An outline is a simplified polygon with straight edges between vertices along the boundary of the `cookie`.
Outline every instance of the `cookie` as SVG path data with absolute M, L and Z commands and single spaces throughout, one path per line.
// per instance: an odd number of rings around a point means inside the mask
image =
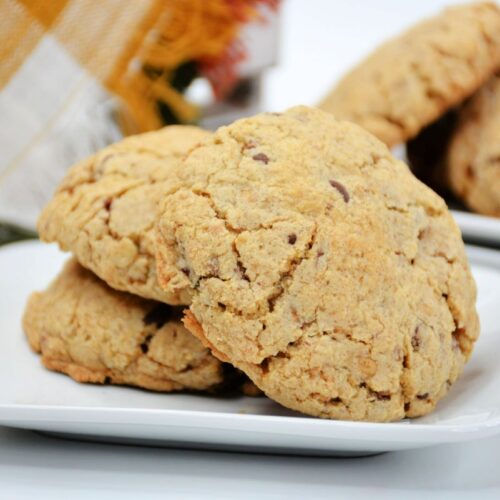
M 377 136 L 390 147 L 416 136 L 421 129 L 435 120 L 447 110 L 462 101 L 477 90 L 500 66 L 500 10 L 496 3 L 476 3 L 448 8 L 438 15 L 418 24 L 405 33 L 383 45 L 342 79 L 329 95 L 321 102 L 320 107 L 340 118 L 356 122 Z
M 457 123 L 449 143 L 446 154 L 446 168 L 449 184 L 455 195 L 471 209 L 476 212 L 486 215 L 500 217 L 500 76 L 495 76 L 477 92 L 460 110 L 458 114 Z
M 394 158 L 384 144 L 355 124 L 338 121 L 331 115 L 311 108 L 296 107 L 282 114 L 261 114 L 219 129 L 213 137 L 187 155 L 182 175 L 183 187 L 167 196 L 158 223 L 158 275 L 161 286 L 171 294 L 180 283 L 193 289 L 193 301 L 183 323 L 211 349 L 214 355 L 244 371 L 268 396 L 287 407 L 318 417 L 375 421 L 389 421 L 429 413 L 457 379 L 480 331 L 475 307 L 476 291 L 459 230 L 442 199 L 413 176 L 406 165 Z
M 43 211 L 38 222 L 38 230 L 41 239 L 48 242 L 57 242 L 63 250 L 72 252 L 83 266 L 91 270 L 113 288 L 174 305 L 189 303 L 189 298 L 180 290 L 175 294 L 166 293 L 157 285 L 153 229 L 157 214 L 158 202 L 177 185 L 176 172 L 184 155 L 200 141 L 209 136 L 208 132 L 189 126 L 171 126 L 158 131 L 131 137 L 104 149 L 71 169 L 59 187 L 53 199 Z
M 31 347 L 40 354 L 44 365 L 49 369 L 67 374 L 78 382 L 122 384 L 166 392 L 182 390 L 219 391 L 244 384 L 244 377 L 231 367 L 222 363 L 210 354 L 209 350 L 187 331 L 180 321 L 183 309 L 144 299 L 112 289 L 72 259 L 46 291 L 34 293 L 29 299 L 23 319 L 23 326 Z

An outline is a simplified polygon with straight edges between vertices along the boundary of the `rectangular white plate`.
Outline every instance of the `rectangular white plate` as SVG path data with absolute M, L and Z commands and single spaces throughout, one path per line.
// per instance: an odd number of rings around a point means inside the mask
M 372 453 L 468 440 L 500 433 L 500 366 L 497 359 L 500 348 L 500 327 L 497 320 L 500 303 L 500 252 L 472 247 L 468 249 L 479 290 L 479 309 L 482 325 L 482 333 L 475 352 L 462 377 L 433 414 L 416 420 L 385 424 L 332 421 L 309 418 L 287 410 L 265 398 L 219 398 L 182 394 L 157 394 L 124 387 L 80 385 L 63 375 L 49 372 L 42 367 L 37 356 L 30 351 L 21 329 L 21 317 L 27 297 L 34 290 L 44 288 L 60 269 L 66 256 L 53 247 L 35 242 L 7 245 L 0 249 L 0 425 L 52 432 L 88 439 L 203 448 L 328 455 Z
M 471 240 L 488 244 L 500 248 L 500 218 L 489 217 L 472 213 L 459 210 L 451 210 L 451 211 L 461 230 L 465 240 Z

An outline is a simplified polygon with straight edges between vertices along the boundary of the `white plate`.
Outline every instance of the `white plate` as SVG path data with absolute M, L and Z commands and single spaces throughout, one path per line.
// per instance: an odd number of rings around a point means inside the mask
M 80 385 L 65 376 L 47 371 L 41 366 L 38 357 L 30 351 L 22 333 L 20 322 L 25 301 L 31 291 L 43 288 L 57 273 L 66 257 L 53 247 L 34 242 L 8 245 L 0 249 L 0 425 L 53 432 L 89 439 L 187 447 L 327 455 L 372 453 L 463 441 L 500 433 L 500 366 L 498 362 L 500 347 L 500 327 L 497 320 L 500 301 L 500 252 L 470 247 L 469 252 L 479 289 L 479 309 L 482 325 L 482 334 L 473 357 L 463 376 L 433 414 L 416 420 L 385 424 L 331 421 L 309 418 L 287 410 L 265 398 L 240 398 L 227 399 L 181 394 L 165 395 L 121 387 Z
M 451 211 L 461 230 L 465 240 L 469 239 L 474 241 L 487 243 L 500 248 L 500 218 L 489 217 L 459 210 L 451 210 Z

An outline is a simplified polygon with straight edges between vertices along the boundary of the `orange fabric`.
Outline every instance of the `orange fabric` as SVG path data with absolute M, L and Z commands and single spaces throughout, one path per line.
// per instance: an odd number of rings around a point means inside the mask
M 31 0 L 19 0 L 19 3 L 24 6 L 31 16 L 46 28 L 49 28 L 57 18 L 68 2 L 68 0 L 53 0 L 42 2 L 35 2 Z
M 197 108 L 185 101 L 181 94 L 169 84 L 175 69 L 185 62 L 196 61 L 212 82 L 217 93 L 220 97 L 234 79 L 233 65 L 245 55 L 235 42 L 241 24 L 259 15 L 255 5 L 261 1 L 274 6 L 278 0 L 145 0 L 129 2 L 117 0 L 0 0 L 0 89 L 5 86 L 46 34 L 53 36 L 84 67 L 124 102 L 128 124 L 134 124 L 134 131 L 153 130 L 163 125 L 158 109 L 158 102 L 164 102 L 182 122 L 193 122 L 197 117 Z M 152 68 L 156 71 L 144 71 L 144 67 Z

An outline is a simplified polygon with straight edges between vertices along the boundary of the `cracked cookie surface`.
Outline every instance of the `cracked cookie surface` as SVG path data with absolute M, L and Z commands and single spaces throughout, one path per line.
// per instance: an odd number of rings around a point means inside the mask
M 178 178 L 176 172 L 184 155 L 199 142 L 211 134 L 198 128 L 187 126 L 170 126 L 159 131 L 130 137 L 104 149 L 70 169 L 53 198 L 41 214 L 37 227 L 41 239 L 48 242 L 57 242 L 62 249 L 73 253 L 82 265 L 91 270 L 113 288 L 171 304 L 186 304 L 190 299 L 180 290 L 175 295 L 163 292 L 157 283 L 154 253 L 154 226 L 157 216 L 158 203 L 169 191 L 176 189 Z
M 73 259 L 66 263 L 65 267 L 48 289 L 42 292 L 35 292 L 28 301 L 23 320 L 24 329 L 32 348 L 41 355 L 43 364 L 49 369 L 67 374 L 77 381 L 102 384 L 107 383 L 135 386 L 151 390 L 166 392 L 182 390 L 213 391 L 228 389 L 243 384 L 246 378 L 214 357 L 181 323 L 182 309 L 113 290 Z
M 435 17 L 421 22 L 400 36 L 384 44 L 340 81 L 328 96 L 320 103 L 320 108 L 332 113 L 338 118 L 353 121 L 364 127 L 390 146 L 403 142 L 417 135 L 420 130 L 435 120 L 449 108 L 459 103 L 478 89 L 500 66 L 500 10 L 496 4 L 484 2 L 448 8 Z
M 457 124 L 452 135 L 446 155 L 446 166 L 449 183 L 455 194 L 473 210 L 486 215 L 500 217 L 500 76 L 497 75 L 478 91 L 463 107 L 458 113 Z
M 467 262 L 460 233 L 443 200 L 412 176 L 406 165 L 393 158 L 385 145 L 355 124 L 340 121 L 319 110 L 299 106 L 281 114 L 262 114 L 222 128 L 186 158 L 181 189 L 167 196 L 158 225 L 157 259 L 160 284 L 171 294 L 177 286 L 190 286 L 194 298 L 183 323 L 219 357 L 244 371 L 269 397 L 288 407 L 317 417 L 385 421 L 422 415 L 432 410 L 460 373 L 478 335 L 478 320 L 475 308 L 476 289 Z

